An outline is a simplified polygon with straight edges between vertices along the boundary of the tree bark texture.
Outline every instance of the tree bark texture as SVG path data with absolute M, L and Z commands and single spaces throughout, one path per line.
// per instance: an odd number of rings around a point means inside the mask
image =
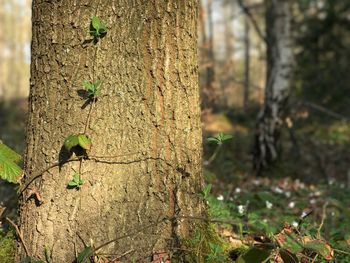
M 254 165 L 255 170 L 260 173 L 262 169 L 267 167 L 272 163 L 278 159 L 279 153 L 279 139 L 283 113 L 285 109 L 291 83 L 294 59 L 292 41 L 292 32 L 291 28 L 292 16 L 292 7 L 293 1 L 287 0 L 280 1 L 274 0 L 266 0 L 266 26 L 267 48 L 267 80 L 264 104 L 258 116 L 255 138 Z
M 125 262 L 148 262 L 152 260 L 152 254 L 178 246 L 179 239 L 188 237 L 194 227 L 193 222 L 179 218 L 183 216 L 200 216 L 203 212 L 203 203 L 198 195 L 202 186 L 201 164 L 202 160 L 197 54 L 197 0 L 116 0 L 106 1 L 76 0 L 56 1 L 34 0 L 30 99 L 30 113 L 27 132 L 27 149 L 25 160 L 26 184 L 36 174 L 59 160 L 65 138 L 71 134 L 83 133 L 87 122 L 86 133 L 92 140 L 92 146 L 88 153 L 91 158 L 78 162 L 74 161 L 49 169 L 33 182 L 22 194 L 19 225 L 30 256 L 44 259 L 44 247 L 51 249 L 54 262 L 74 262 L 76 254 L 84 248 L 83 240 L 89 245 L 91 239 L 96 246 L 126 234 L 131 235 L 103 248 L 102 252 L 118 256 L 126 253 Z M 94 104 L 89 104 L 79 96 L 83 80 L 94 82 L 100 79 L 102 95 Z M 92 16 L 97 16 L 107 24 L 108 34 L 95 44 L 90 41 L 89 27 Z M 85 182 L 80 190 L 67 189 L 67 185 L 75 171 L 80 171 Z M 17 260 L 26 254 L 20 243 L 17 252 Z M 160 223 L 156 222 L 163 217 L 173 218 Z M 145 228 L 137 234 L 131 234 L 141 228 Z

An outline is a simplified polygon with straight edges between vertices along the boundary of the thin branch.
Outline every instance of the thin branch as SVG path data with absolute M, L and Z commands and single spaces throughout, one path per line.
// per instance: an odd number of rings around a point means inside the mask
M 121 157 L 134 155 L 139 154 L 141 153 L 139 152 L 135 152 L 133 153 L 124 154 L 120 155 L 108 156 L 103 156 L 89 155 L 89 158 L 100 159 L 108 159 L 117 158 Z
M 88 111 L 87 119 L 85 125 L 83 134 L 86 134 L 88 128 L 90 123 L 91 113 L 92 115 L 93 105 L 95 104 L 96 100 L 96 98 L 93 98 L 89 108 L 89 113 Z
M 334 118 L 339 119 L 343 121 L 350 122 L 350 118 L 346 116 L 340 114 L 330 110 L 324 107 L 319 105 L 312 102 L 308 102 L 307 101 L 300 103 L 305 106 L 315 110 L 326 114 Z
M 29 256 L 28 248 L 27 247 L 24 241 L 23 236 L 17 225 L 10 219 L 7 217 L 6 216 L 7 221 L 15 228 L 17 235 L 25 251 L 27 257 L 28 256 Z
M 19 194 L 19 196 L 23 194 L 23 193 L 34 180 L 40 177 L 46 172 L 52 169 L 53 168 L 60 166 L 66 163 L 78 161 L 80 161 L 81 158 L 74 158 L 67 160 L 63 162 L 64 161 L 54 163 L 50 165 L 44 169 L 37 173 L 36 173 L 32 176 L 31 177 L 28 182 L 27 181 L 23 187 L 20 187 Z
M 326 211 L 328 204 L 328 202 L 325 202 L 322 209 L 322 219 L 320 225 L 317 230 L 317 238 L 320 239 L 321 239 L 321 231 L 324 224 L 324 222 L 326 218 L 327 214 L 326 216 Z
M 221 148 L 221 145 L 218 145 L 215 150 L 214 152 L 208 160 L 204 162 L 204 165 L 209 166 L 216 158 Z
M 238 2 L 238 3 L 243 11 L 250 20 L 259 37 L 267 44 L 268 44 L 268 40 L 266 36 L 263 33 L 258 24 L 256 20 L 250 11 L 250 8 L 246 7 L 242 0 L 237 0 Z
M 110 158 L 126 156 L 127 155 L 119 155 L 117 156 L 102 156 L 98 157 L 94 156 L 87 156 L 82 159 L 87 160 L 93 161 L 99 163 L 120 165 L 141 162 L 149 160 L 157 161 L 161 161 L 169 167 L 176 170 L 178 172 L 182 174 L 184 173 L 184 170 L 179 167 L 175 167 L 164 159 L 160 157 L 146 157 L 133 160 L 126 161 L 102 160 L 98 158 L 107 158 L 106 159 Z M 40 177 L 46 172 L 53 168 L 57 167 L 70 162 L 74 162 L 78 161 L 81 162 L 82 158 L 80 157 L 75 157 L 77 158 L 72 158 L 68 160 L 54 163 L 50 165 L 41 171 L 35 174 L 21 187 L 20 186 L 19 195 L 20 197 L 23 193 L 34 180 Z M 128 154 L 131 155 L 133 154 Z

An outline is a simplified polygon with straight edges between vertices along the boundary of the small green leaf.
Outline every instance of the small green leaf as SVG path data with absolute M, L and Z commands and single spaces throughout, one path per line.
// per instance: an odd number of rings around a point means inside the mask
M 49 263 L 53 262 L 52 261 L 52 257 L 50 248 L 46 245 L 45 244 L 44 250 L 45 256 L 45 260 Z
M 93 84 L 85 80 L 84 81 L 83 79 L 82 84 L 86 91 L 88 91 L 93 88 Z
M 221 141 L 224 141 L 232 139 L 234 137 L 232 135 L 228 135 L 223 133 L 220 134 Z
M 202 191 L 203 198 L 206 199 L 209 197 L 209 194 L 212 188 L 212 186 L 213 185 L 210 184 L 206 185 Z
M 0 178 L 9 182 L 15 183 L 21 175 L 23 171 L 22 170 L 18 165 L 18 163 L 21 159 L 21 156 L 11 149 L 4 144 L 0 141 Z
M 107 33 L 107 29 L 105 25 L 100 25 L 102 26 L 98 29 L 98 33 L 101 35 L 103 35 Z
M 93 84 L 95 88 L 96 91 L 97 89 L 101 84 L 103 82 L 100 80 L 98 80 Z
M 86 150 L 90 149 L 91 145 L 91 140 L 88 136 L 84 134 L 80 134 L 79 136 L 78 134 L 78 143 L 80 147 Z
M 237 259 L 236 263 L 254 263 L 263 262 L 269 258 L 271 254 L 271 250 L 269 249 L 262 249 L 254 247 L 250 249 L 246 252 L 246 253 L 242 255 Z
M 71 135 L 67 137 L 64 143 L 65 148 L 69 151 L 71 151 L 72 148 L 78 145 L 79 145 L 79 140 L 78 135 Z
M 92 256 L 93 252 L 92 248 L 89 246 L 85 248 L 84 249 L 84 250 L 80 252 L 77 258 L 77 263 L 84 263 L 88 262 L 89 258 Z
M 283 249 L 279 249 L 281 250 L 279 252 L 282 259 L 284 263 L 299 263 L 299 261 L 296 255 L 292 253 L 287 250 Z
M 78 188 L 78 189 L 83 185 L 84 185 L 85 182 L 82 178 L 81 180 L 81 175 L 79 173 L 75 173 L 72 178 L 70 182 L 69 180 L 68 187 L 69 188 Z
M 93 28 L 97 31 L 101 28 L 101 22 L 99 18 L 95 16 L 93 16 L 91 20 L 91 24 Z
M 319 254 L 327 260 L 332 260 L 334 256 L 334 254 L 333 250 L 329 244 L 322 240 L 311 240 L 303 243 L 303 245 L 305 249 L 308 249 L 313 251 Z
M 69 180 L 68 186 L 71 187 L 75 188 L 78 184 L 76 184 L 78 183 L 72 180 L 70 182 Z
M 218 139 L 213 137 L 209 137 L 208 139 L 207 137 L 207 142 L 213 142 L 217 143 L 220 141 Z
M 288 250 L 293 253 L 298 253 L 302 251 L 304 249 L 302 244 L 298 241 L 296 236 L 293 234 L 286 234 L 285 237 L 285 241 L 282 245 L 283 248 Z

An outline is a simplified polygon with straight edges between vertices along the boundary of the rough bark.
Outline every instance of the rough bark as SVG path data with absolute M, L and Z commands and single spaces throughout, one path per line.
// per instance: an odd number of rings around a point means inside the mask
M 102 95 L 93 106 L 90 120 L 86 130 L 92 141 L 92 147 L 87 156 L 99 156 L 80 162 L 70 162 L 48 170 L 39 177 L 22 193 L 19 224 L 30 256 L 44 259 L 44 247 L 51 249 L 54 262 L 74 262 L 76 252 L 83 250 L 82 238 L 87 244 L 91 239 L 96 246 L 125 234 L 132 234 L 103 248 L 102 252 L 119 256 L 129 250 L 123 261 L 130 262 L 134 259 L 144 262 L 151 261 L 152 253 L 169 250 L 173 246 L 177 246 L 180 239 L 189 235 L 194 226 L 192 222 L 178 218 L 182 216 L 197 216 L 202 214 L 203 206 L 198 194 L 202 186 L 201 161 L 201 133 L 197 65 L 197 0 L 170 0 L 166 1 L 146 0 L 118 0 L 104 1 L 78 0 L 55 1 L 33 0 L 33 27 L 30 102 L 24 182 L 28 183 L 31 177 L 58 160 L 63 142 L 68 135 L 84 132 L 90 106 L 82 107 L 85 102 L 78 94 L 83 80 L 93 81 L 102 80 Z M 109 29 L 107 35 L 96 44 L 88 42 L 90 19 L 95 15 L 105 21 Z M 80 190 L 67 189 L 67 184 L 72 178 L 73 170 L 82 172 L 85 183 Z M 17 252 L 17 259 L 26 255 L 20 243 Z M 174 218 L 156 225 L 157 220 L 163 217 Z M 154 223 L 153 227 L 147 227 L 136 235 L 132 235 L 136 230 Z M 32 195 L 33 191 L 40 195 Z
M 272 0 L 266 0 L 266 21 L 267 51 L 267 80 L 264 104 L 258 116 L 255 138 L 254 165 L 255 170 L 259 173 L 271 164 L 278 159 L 280 153 L 279 146 L 279 140 L 283 114 L 285 109 L 291 83 L 293 66 L 294 60 L 292 44 L 292 33 L 291 29 L 292 13 L 292 5 L 293 1 L 287 0 L 282 1 Z

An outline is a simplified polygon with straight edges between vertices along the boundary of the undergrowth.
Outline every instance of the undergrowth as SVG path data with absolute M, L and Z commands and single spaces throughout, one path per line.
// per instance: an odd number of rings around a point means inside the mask
M 8 231 L 7 233 L 1 232 L 0 235 L 0 262 L 3 263 L 13 263 L 14 261 L 14 250 L 15 242 L 14 235 L 12 231 Z

